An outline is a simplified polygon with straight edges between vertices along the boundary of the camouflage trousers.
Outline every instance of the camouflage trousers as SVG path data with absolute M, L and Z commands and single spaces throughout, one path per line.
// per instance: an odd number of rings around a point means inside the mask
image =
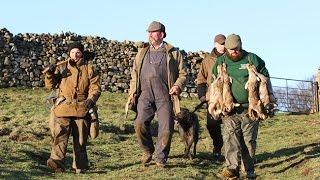
M 54 120 L 50 119 L 50 128 L 52 131 L 53 139 L 51 153 L 50 158 L 54 160 L 60 164 L 63 164 L 66 155 L 68 140 L 71 133 L 73 137 L 73 161 L 72 168 L 77 169 L 88 169 L 88 159 L 86 149 L 87 142 L 89 130 L 88 123 L 87 119 L 73 117 L 57 118 L 55 116 Z
M 246 172 L 254 172 L 254 159 L 256 148 L 256 141 L 258 133 L 259 121 L 253 121 L 249 119 L 249 118 L 245 116 L 246 110 L 241 112 L 236 112 L 230 116 L 223 118 L 224 130 L 223 137 L 224 141 L 226 165 L 227 168 L 239 171 L 242 160 Z

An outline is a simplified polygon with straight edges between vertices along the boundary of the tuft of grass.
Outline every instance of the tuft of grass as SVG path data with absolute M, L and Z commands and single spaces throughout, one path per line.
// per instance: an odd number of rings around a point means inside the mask
M 52 173 L 46 166 L 46 161 L 50 155 L 50 147 L 51 139 L 48 124 L 48 118 L 49 112 L 45 104 L 45 99 L 50 92 L 41 88 L 29 89 L 11 88 L 7 89 L 0 89 L 0 179 L 43 179 L 47 178 L 72 179 L 159 179 L 217 179 L 216 175 L 224 165 L 212 161 L 212 141 L 206 128 L 205 109 L 201 109 L 198 113 L 200 121 L 200 138 L 197 148 L 197 157 L 192 160 L 182 159 L 184 147 L 176 131 L 174 134 L 170 152 L 168 169 L 157 169 L 153 161 L 148 167 L 142 167 L 139 161 L 141 153 L 134 132 L 133 119 L 135 115 L 132 111 L 125 120 L 124 106 L 127 96 L 126 94 L 103 93 L 98 102 L 100 123 L 100 136 L 96 139 L 90 140 L 87 148 L 90 162 L 90 169 L 86 174 L 76 175 L 71 171 L 72 155 L 72 140 L 69 141 L 66 163 L 67 172 L 62 174 Z M 315 179 L 320 177 L 320 147 L 319 138 L 320 119 L 318 114 L 312 115 L 278 115 L 270 119 L 261 122 L 258 137 L 257 158 L 256 171 L 259 179 Z M 200 102 L 194 98 L 187 98 L 182 100 L 182 106 L 192 109 Z M 157 126 L 157 118 L 153 122 L 153 127 Z

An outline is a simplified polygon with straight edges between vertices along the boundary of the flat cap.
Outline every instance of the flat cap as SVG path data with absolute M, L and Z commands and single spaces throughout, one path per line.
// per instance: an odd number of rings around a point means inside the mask
M 226 38 L 223 34 L 219 34 L 215 36 L 214 41 L 215 42 L 216 42 L 222 45 L 225 43 Z
M 149 26 L 147 30 L 149 32 L 160 31 L 164 33 L 164 37 L 166 37 L 165 26 L 161 23 L 156 21 L 152 21 Z
M 234 49 L 238 47 L 241 47 L 242 45 L 241 39 L 239 35 L 233 34 L 229 35 L 226 39 L 225 44 L 225 48 L 228 49 Z

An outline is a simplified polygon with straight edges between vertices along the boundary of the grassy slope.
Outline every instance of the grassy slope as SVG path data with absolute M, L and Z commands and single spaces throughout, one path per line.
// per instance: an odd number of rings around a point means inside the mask
M 178 137 L 177 131 L 174 135 L 169 160 L 169 168 L 162 170 L 155 167 L 154 162 L 147 168 L 142 168 L 139 162 L 140 151 L 134 133 L 133 122 L 134 114 L 130 112 L 128 120 L 124 119 L 123 105 L 126 98 L 126 94 L 119 94 L 103 93 L 98 103 L 101 122 L 101 132 L 98 138 L 89 142 L 88 153 L 92 169 L 86 174 L 75 176 L 71 170 L 71 141 L 69 143 L 66 161 L 67 173 L 61 174 L 54 174 L 44 165 L 50 154 L 50 143 L 51 139 L 47 125 L 47 119 L 48 112 L 45 107 L 44 100 L 49 92 L 42 89 L 26 90 L 14 88 L 15 89 L 0 89 L 0 135 L 0 178 L 29 178 L 34 179 L 53 178 L 66 179 L 81 178 L 85 179 L 90 178 L 95 179 L 99 178 L 106 179 L 112 178 L 123 179 L 144 179 L 148 178 L 157 179 L 171 179 L 192 178 L 201 179 L 205 178 L 216 179 L 215 175 L 223 166 L 214 162 L 211 157 L 212 145 L 209 135 L 205 127 L 204 110 L 199 113 L 201 128 L 200 140 L 198 144 L 198 156 L 193 161 L 182 159 L 183 146 Z M 320 176 L 320 136 L 319 132 L 320 126 L 319 115 L 299 116 L 290 116 L 278 115 L 273 118 L 261 123 L 258 141 L 256 170 L 260 179 L 313 179 Z M 184 99 L 182 102 L 185 107 L 193 108 L 199 102 L 195 99 Z

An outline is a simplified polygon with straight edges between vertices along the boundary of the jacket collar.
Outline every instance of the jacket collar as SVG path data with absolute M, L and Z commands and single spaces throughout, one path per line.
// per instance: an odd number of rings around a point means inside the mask
M 164 42 L 161 42 L 160 46 L 159 44 L 159 48 L 162 48 L 164 46 Z M 156 49 L 154 47 L 154 46 L 149 43 L 150 48 Z
M 225 53 L 222 54 L 217 51 L 216 48 L 213 48 L 210 54 L 212 56 L 215 58 L 216 58 L 225 54 Z
M 164 41 L 163 40 L 162 45 L 166 51 L 168 53 L 175 50 L 175 48 L 170 44 Z M 149 43 L 145 43 L 147 44 L 143 47 L 143 53 L 146 53 L 147 51 L 151 46 Z
M 69 58 L 68 61 L 68 66 L 67 64 L 68 68 L 78 68 L 83 65 L 85 64 L 85 62 L 83 58 L 82 58 L 76 63 Z

